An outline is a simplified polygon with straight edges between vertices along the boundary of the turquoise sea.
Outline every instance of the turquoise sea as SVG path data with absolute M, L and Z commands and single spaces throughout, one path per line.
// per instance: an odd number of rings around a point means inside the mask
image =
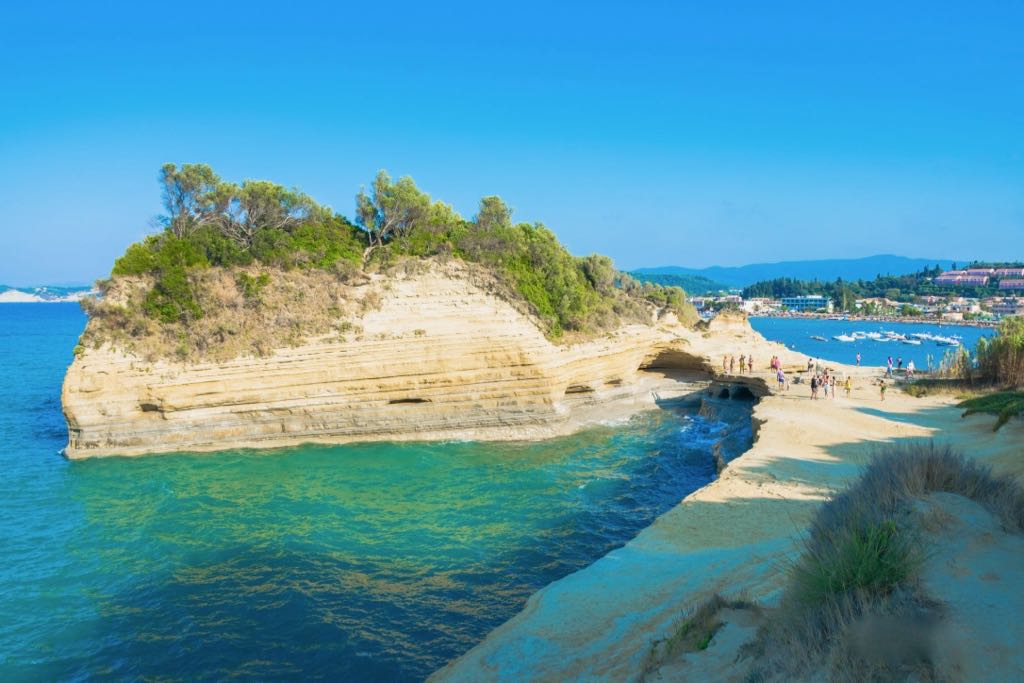
M 781 342 L 790 348 L 813 357 L 853 365 L 859 352 L 862 357 L 862 366 L 885 366 L 889 355 L 896 361 L 901 356 L 905 367 L 912 359 L 917 369 L 926 370 L 930 358 L 933 365 L 938 364 L 950 347 L 940 346 L 925 340 L 919 347 L 898 342 L 880 342 L 866 339 L 849 342 L 836 341 L 833 337 L 839 335 L 850 335 L 853 331 L 872 332 L 893 331 L 903 335 L 921 332 L 939 336 L 959 335 L 965 348 L 972 351 L 981 337 L 994 335 L 994 329 L 959 325 L 937 325 L 933 323 L 884 323 L 864 321 L 848 321 L 805 318 L 754 317 L 750 319 L 751 326 L 769 340 Z M 811 335 L 824 337 L 826 341 L 812 340 Z
M 176 680 L 320 678 L 365 681 L 419 680 L 479 642 L 487 632 L 515 614 L 533 591 L 588 564 L 629 539 L 714 474 L 710 449 L 730 425 L 671 405 L 627 422 L 541 443 L 382 444 L 67 461 L 59 453 L 67 438 L 59 400 L 62 377 L 86 318 L 75 304 L 9 304 L 0 306 L 0 354 L 5 400 L 0 415 L 0 616 L 0 681 L 170 678 Z M 741 440 L 750 443 L 749 425 L 740 420 Z

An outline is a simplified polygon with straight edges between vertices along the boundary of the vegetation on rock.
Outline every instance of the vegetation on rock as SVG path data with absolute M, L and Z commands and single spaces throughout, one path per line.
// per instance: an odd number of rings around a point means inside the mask
M 356 195 L 356 219 L 353 223 L 299 191 L 266 181 L 225 182 L 208 166 L 200 164 L 164 165 L 160 173 L 165 214 L 159 218 L 164 230 L 130 246 L 114 265 L 110 279 L 100 283 L 105 298 L 84 304 L 95 321 L 83 341 L 95 343 L 157 337 L 174 341 L 175 354 L 186 357 L 224 355 L 225 349 L 244 353 L 245 347 L 223 341 L 241 331 L 206 327 L 199 321 L 216 312 L 215 327 L 223 323 L 224 309 L 238 303 L 247 310 L 285 305 L 299 294 L 285 294 L 282 273 L 320 273 L 339 282 L 339 291 L 374 272 L 389 272 L 411 260 L 454 258 L 484 267 L 505 286 L 499 289 L 537 318 L 551 339 L 599 333 L 629 321 L 649 322 L 656 312 L 674 312 L 684 324 L 697 320 L 681 289 L 641 283 L 615 270 L 610 259 L 600 256 L 574 257 L 543 224 L 513 223 L 511 209 L 497 196 L 484 197 L 474 218 L 466 221 L 447 204 L 433 200 L 407 177 L 393 181 L 384 170 L 377 175 L 369 192 L 363 189 Z M 323 332 L 331 326 L 321 316 L 278 310 L 261 323 L 282 334 L 264 334 L 247 347 L 251 351 Z M 350 308 L 341 300 L 328 303 L 329 310 Z

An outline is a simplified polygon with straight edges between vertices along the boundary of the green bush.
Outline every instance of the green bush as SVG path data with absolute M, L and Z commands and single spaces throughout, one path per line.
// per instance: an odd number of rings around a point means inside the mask
M 152 288 L 145 297 L 143 309 L 148 316 L 165 323 L 186 322 L 192 319 L 202 317 L 203 313 L 189 279 L 187 270 L 183 267 L 175 267 L 161 271 Z
M 854 526 L 840 528 L 826 544 L 812 547 L 793 568 L 793 595 L 799 601 L 809 605 L 826 604 L 837 596 L 859 591 L 872 595 L 885 595 L 908 580 L 920 566 L 921 556 L 907 532 L 901 529 L 893 519 L 885 519 L 862 527 Z
M 972 398 L 959 403 L 960 407 L 965 408 L 964 417 L 979 413 L 985 413 L 997 416 L 997 421 L 992 429 L 997 430 L 1014 417 L 1024 413 L 1024 391 L 1004 391 Z
M 598 255 L 576 258 L 541 224 L 511 224 L 509 208 L 497 197 L 484 197 L 478 217 L 465 221 L 446 204 L 431 201 L 407 177 L 393 183 L 386 174 L 378 175 L 372 198 L 362 192 L 357 206 L 361 228 L 325 209 L 300 192 L 262 181 L 248 181 L 241 186 L 224 183 L 204 165 L 166 166 L 161 170 L 168 197 L 189 196 L 190 203 L 168 202 L 167 230 L 130 247 L 115 263 L 112 276 L 152 275 L 154 283 L 143 304 L 145 315 L 164 322 L 185 321 L 203 315 L 188 272 L 209 266 L 236 267 L 256 264 L 283 269 L 308 268 L 328 270 L 344 281 L 365 265 L 387 267 L 398 263 L 401 257 L 453 256 L 488 267 L 518 294 L 541 319 L 550 337 L 557 338 L 567 331 L 589 333 L 612 328 L 624 319 L 643 320 L 650 315 L 644 303 L 675 312 L 686 323 L 696 319 L 680 288 L 638 283 L 614 270 L 611 259 Z M 248 301 L 259 298 L 252 282 L 239 280 Z M 375 236 L 367 265 L 363 263 L 368 234 Z

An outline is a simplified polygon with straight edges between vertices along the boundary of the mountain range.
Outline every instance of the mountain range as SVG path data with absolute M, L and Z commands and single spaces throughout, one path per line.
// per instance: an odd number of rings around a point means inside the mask
M 761 281 L 784 277 L 805 280 L 820 280 L 833 281 L 838 278 L 846 280 L 873 279 L 879 275 L 905 275 L 938 265 L 943 268 L 950 268 L 954 261 L 948 259 L 934 259 L 912 258 L 893 255 L 877 255 L 862 258 L 807 260 L 752 264 L 741 266 L 715 266 L 703 268 L 690 268 L 678 266 L 669 266 L 636 269 L 631 273 L 641 279 L 661 279 L 656 276 L 673 276 L 698 277 L 713 283 L 720 283 L 723 288 L 742 288 Z

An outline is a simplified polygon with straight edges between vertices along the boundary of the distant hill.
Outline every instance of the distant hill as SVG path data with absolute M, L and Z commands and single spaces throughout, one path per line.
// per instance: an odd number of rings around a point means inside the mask
M 629 274 L 638 280 L 664 286 L 677 286 L 683 288 L 688 295 L 699 296 L 731 289 L 728 285 L 721 282 L 717 282 L 701 275 L 683 274 L 667 274 L 635 271 Z
M 755 264 L 733 267 L 716 266 L 705 268 L 688 268 L 676 266 L 637 269 L 633 273 L 638 279 L 656 275 L 697 276 L 735 288 L 742 288 L 757 282 L 785 277 L 803 280 L 818 280 L 833 281 L 841 276 L 844 280 L 873 279 L 879 275 L 904 275 L 937 265 L 943 268 L 950 268 L 953 262 L 949 259 L 929 259 L 911 258 L 892 255 L 878 255 L 855 259 L 828 259 Z

